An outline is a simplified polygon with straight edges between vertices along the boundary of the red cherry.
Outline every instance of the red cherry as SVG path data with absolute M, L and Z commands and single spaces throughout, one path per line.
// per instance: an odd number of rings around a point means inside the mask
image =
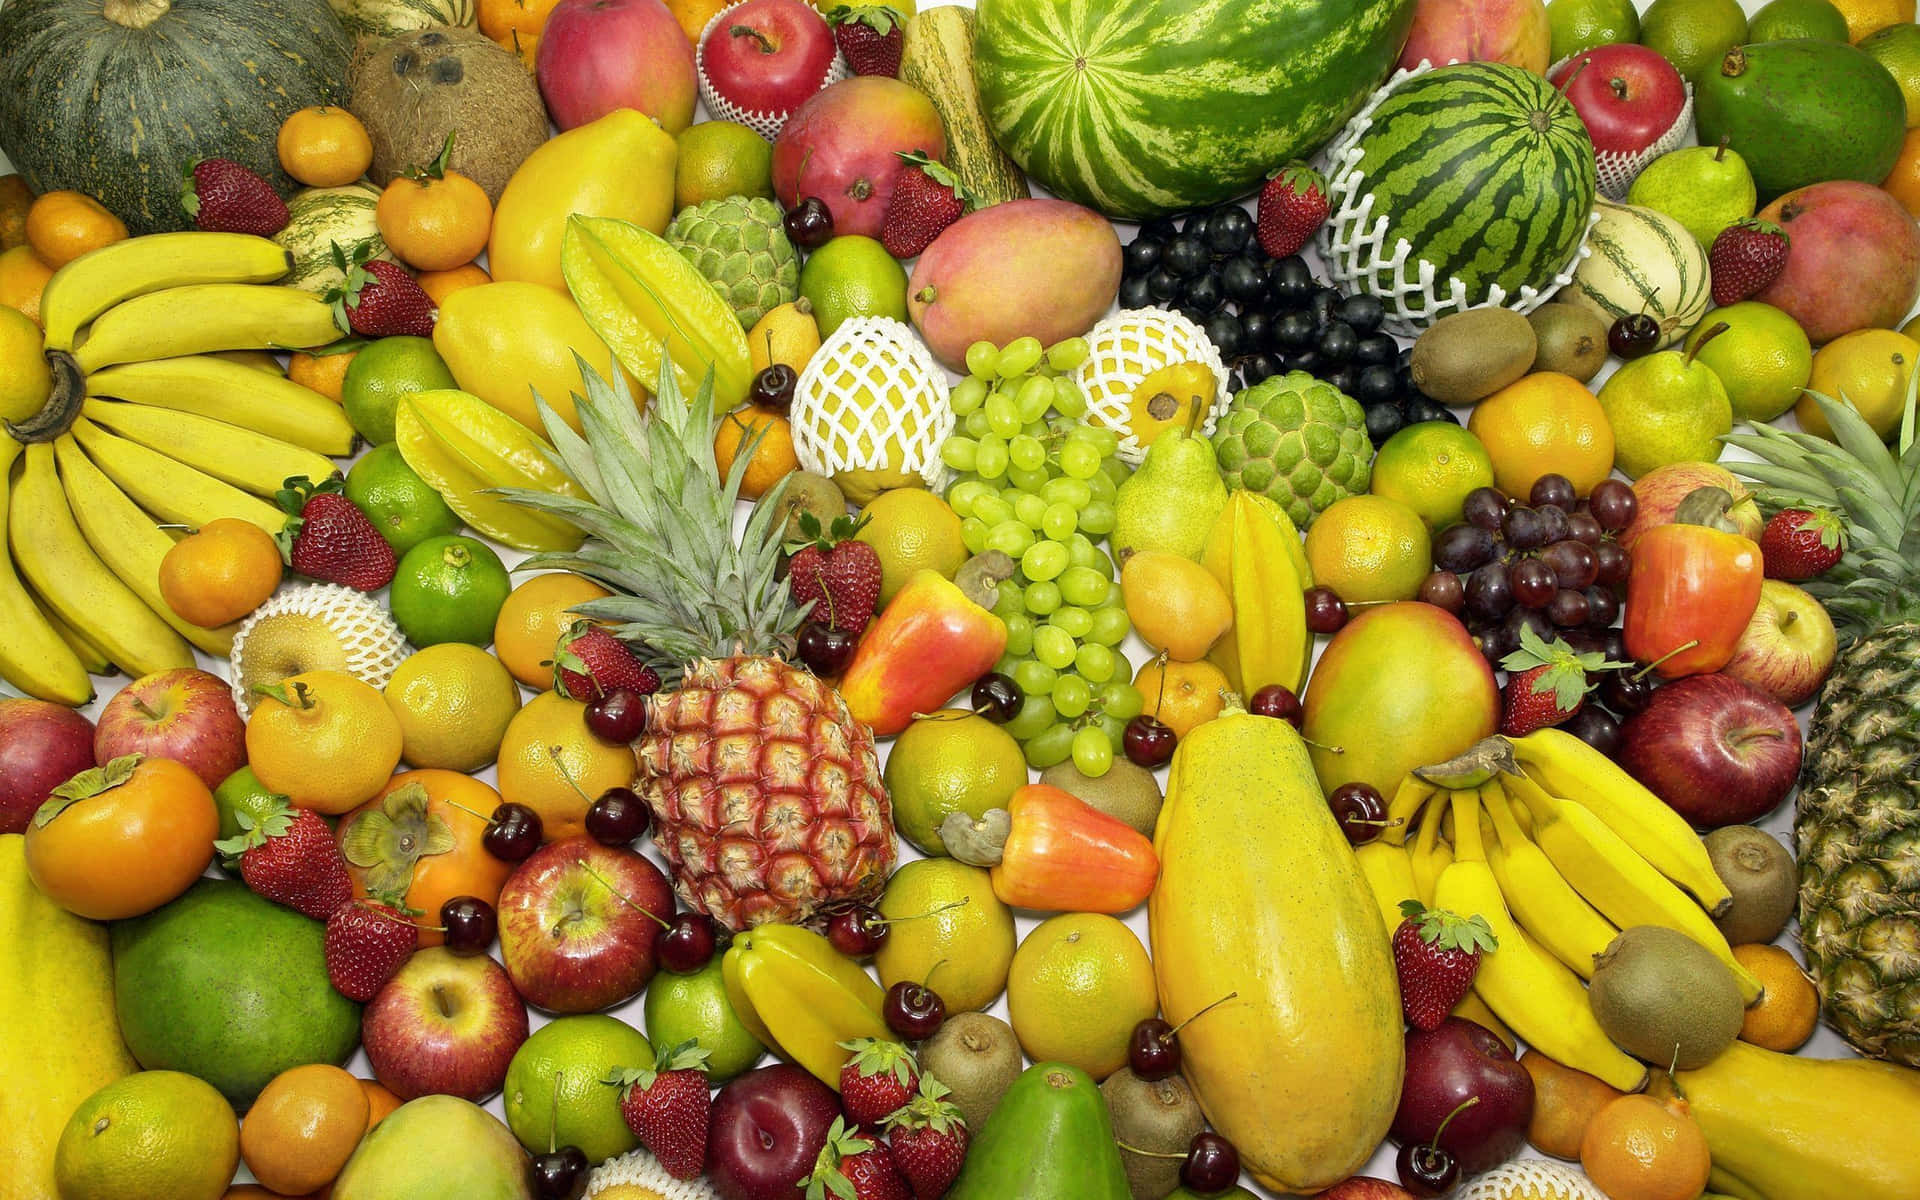
M 903 980 L 894 984 L 887 992 L 883 1006 L 883 1017 L 890 1030 L 900 1037 L 917 1041 L 933 1036 L 943 1024 L 946 1014 L 945 1002 L 931 989 L 921 983 Z
M 1387 806 L 1380 792 L 1369 784 L 1362 782 L 1350 782 L 1337 787 L 1328 797 L 1328 804 L 1347 839 L 1354 846 L 1363 845 L 1376 839 L 1382 831 L 1387 817 Z
M 662 966 L 675 974 L 691 974 L 704 968 L 711 959 L 717 946 L 717 936 L 713 920 L 703 913 L 683 912 L 674 917 L 655 937 L 655 952 Z
M 1211 1194 L 1224 1191 L 1235 1184 L 1240 1174 L 1240 1160 L 1236 1147 L 1228 1139 L 1213 1131 L 1203 1131 L 1192 1138 L 1187 1156 L 1181 1168 L 1180 1179 L 1184 1186 L 1200 1193 Z
M 497 913 L 493 906 L 483 899 L 471 896 L 458 896 L 445 901 L 439 912 L 439 922 L 444 928 L 444 945 L 455 954 L 477 954 L 485 951 L 494 941 L 497 931 Z
M 645 801 L 632 788 L 614 787 L 606 790 L 589 806 L 584 821 L 587 833 L 600 843 L 609 846 L 624 847 L 646 834 L 651 827 L 651 813 Z
M 1302 725 L 1304 715 L 1301 701 L 1291 689 L 1279 684 L 1269 684 L 1256 690 L 1248 700 L 1248 711 L 1254 714 L 1286 721 L 1297 729 Z
M 858 904 L 834 913 L 827 926 L 827 938 L 841 953 L 858 958 L 872 955 L 886 943 L 890 925 L 871 905 Z
M 1330 635 L 1338 632 L 1347 623 L 1349 616 L 1347 607 L 1337 594 L 1327 587 L 1317 586 L 1306 590 L 1304 597 L 1306 606 L 1305 623 L 1310 632 L 1320 635 Z
M 1161 765 L 1172 758 L 1178 739 L 1171 728 L 1152 715 L 1140 714 L 1128 721 L 1123 732 L 1123 751 L 1128 759 L 1136 765 L 1150 769 Z
M 632 742 L 644 734 L 647 718 L 647 699 L 640 692 L 629 688 L 615 688 L 597 697 L 588 703 L 584 714 L 584 720 L 590 731 L 603 740 L 620 743 Z
M 544 838 L 540 815 L 527 806 L 511 802 L 503 802 L 494 809 L 482 838 L 483 847 L 495 858 L 510 862 L 523 861 L 536 851 Z

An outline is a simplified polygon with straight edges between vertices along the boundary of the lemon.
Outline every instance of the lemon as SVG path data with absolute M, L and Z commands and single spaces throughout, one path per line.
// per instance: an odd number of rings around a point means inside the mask
M 1695 87 L 1711 71 L 1717 70 L 1728 49 L 1747 41 L 1747 18 L 1738 0 L 1654 0 L 1641 17 L 1641 43 L 1666 57 Z
M 52 387 L 51 370 L 43 353 L 41 329 L 29 318 L 14 308 L 0 306 L 0 419 L 21 423 L 38 413 L 45 404 Z
M 169 1200 L 220 1200 L 240 1160 L 238 1121 L 230 1104 L 210 1083 L 180 1071 L 147 1071 L 129 1075 L 105 1086 L 81 1103 L 69 1119 L 55 1149 L 54 1175 L 61 1200 L 127 1200 L 132 1197 L 165 1197 Z
M 462 524 L 437 491 L 408 465 L 397 443 L 374 446 L 350 468 L 344 482 L 344 495 L 372 521 L 374 526 L 399 555 L 428 538 L 455 534 Z
M 1318 516 L 1306 534 L 1305 549 L 1315 582 L 1330 588 L 1349 605 L 1413 599 L 1431 568 L 1431 544 L 1427 525 L 1419 513 L 1401 501 L 1377 495 L 1360 495 L 1337 500 Z
M 383 692 L 402 728 L 402 757 L 410 766 L 472 772 L 494 763 L 506 729 L 520 706 L 518 687 L 504 665 L 491 654 L 465 643 L 451 642 L 427 647 L 402 661 Z
M 414 392 L 458 388 L 458 383 L 428 337 L 396 336 L 375 340 L 355 353 L 342 382 L 341 402 L 352 425 L 368 442 L 378 445 L 395 441 L 396 408 L 400 397 Z
M 797 375 L 821 346 L 820 329 L 814 317 L 811 302 L 804 297 L 772 308 L 756 322 L 748 334 L 750 366 L 757 373 L 777 363 L 790 367 Z
M 1015 949 L 1015 928 L 1011 910 L 993 893 L 989 871 L 948 859 L 922 859 L 904 865 L 892 876 L 876 907 L 889 922 L 887 938 L 873 958 L 884 987 L 903 981 L 930 983 L 952 1012 L 985 1009 L 1004 990 Z
M 888 490 L 871 499 L 859 514 L 865 523 L 855 538 L 872 546 L 882 565 L 881 604 L 889 602 L 912 575 L 920 569 L 930 569 L 951 579 L 969 557 L 961 532 L 961 520 L 944 499 L 923 488 L 911 487 Z
M 1097 914 L 1065 914 L 1045 920 L 1028 934 L 1013 957 L 1007 981 L 1009 1020 L 1026 1055 L 1034 1061 L 1063 1061 L 1101 1080 L 1126 1063 L 1128 1041 L 1134 1025 L 1158 1012 L 1157 989 L 1149 956 L 1132 930 L 1113 917 Z
M 1907 125 L 1910 129 L 1920 125 L 1920 25 L 1901 23 L 1888 26 L 1862 39 L 1857 47 L 1886 67 L 1900 88 L 1906 101 Z
M 638 1141 L 621 1116 L 620 1089 L 604 1082 L 612 1073 L 653 1067 L 655 1057 L 650 1043 L 638 1030 L 607 1014 L 565 1015 L 534 1031 L 514 1054 L 507 1071 L 502 1098 L 507 1125 L 531 1153 L 546 1153 L 553 1144 L 577 1146 L 593 1164 L 637 1148 Z
M 732 121 L 708 120 L 691 126 L 677 136 L 678 153 L 675 174 L 675 211 L 704 202 L 736 196 L 774 198 L 771 180 L 771 143 L 746 126 Z
M 1850 403 L 1883 439 L 1891 437 L 1901 424 L 1910 380 L 1916 361 L 1920 361 L 1920 341 L 1890 330 L 1859 330 L 1836 339 L 1814 354 L 1807 391 Z M 1832 440 L 1831 428 L 1811 396 L 1803 393 L 1794 409 L 1802 430 Z
M 916 720 L 899 735 L 889 754 L 884 773 L 897 831 L 924 854 L 945 855 L 947 851 L 938 830 L 947 814 L 958 811 L 976 818 L 991 808 L 1005 807 L 1013 792 L 1027 782 L 1026 762 L 1019 745 L 1001 726 L 961 709 L 948 709 Z
M 1573 54 L 1603 44 L 1637 42 L 1640 35 L 1640 18 L 1632 0 L 1550 0 L 1546 9 L 1550 32 L 1550 60 L 1556 62 Z
M 1380 448 L 1373 466 L 1370 491 L 1375 495 L 1399 501 L 1418 513 L 1430 529 L 1438 530 L 1460 522 L 1465 496 L 1478 487 L 1495 485 L 1495 475 L 1491 456 L 1477 437 L 1466 429 L 1449 421 L 1429 421 L 1410 425 L 1393 434 Z
M 1688 336 L 1685 347 L 1716 374 L 1724 385 L 1736 420 L 1760 423 L 1772 420 L 1794 404 L 1807 384 L 1813 361 L 1813 350 L 1801 325 L 1784 311 L 1757 301 L 1745 301 L 1712 311 Z M 1729 328 L 1706 341 L 1707 335 L 1722 322 Z
M 1748 43 L 1810 38 L 1840 42 L 1849 41 L 1848 27 L 1844 15 L 1828 0 L 1771 0 L 1749 18 Z
M 906 321 L 906 272 L 876 239 L 855 235 L 834 237 L 807 257 L 799 276 L 799 292 L 811 305 L 821 336 L 829 336 L 847 319 L 859 316 L 881 316 Z

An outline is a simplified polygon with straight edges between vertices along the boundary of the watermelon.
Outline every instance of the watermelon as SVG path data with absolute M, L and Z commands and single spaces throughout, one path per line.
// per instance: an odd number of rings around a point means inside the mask
M 1600 202 L 1600 219 L 1594 226 L 1589 239 L 1590 253 L 1576 271 L 1572 282 L 1559 298 L 1592 310 L 1609 324 L 1625 316 L 1644 313 L 1656 318 L 1661 330 L 1660 348 L 1674 344 L 1703 318 L 1712 296 L 1708 253 L 1679 220 L 1650 208 Z
M 975 47 L 976 73 L 982 105 L 996 140 L 1027 173 L 1055 194 L 1120 218 L 1139 218 L 1218 202 L 1244 194 L 1280 165 L 1312 154 L 1351 117 L 1389 74 L 1412 25 L 1416 0 L 978 0 Z

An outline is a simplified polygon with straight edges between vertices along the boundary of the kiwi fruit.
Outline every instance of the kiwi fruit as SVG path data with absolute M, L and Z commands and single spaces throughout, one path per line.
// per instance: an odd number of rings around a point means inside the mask
M 1069 759 L 1041 772 L 1038 782 L 1063 789 L 1096 809 L 1118 819 L 1147 837 L 1151 837 L 1164 799 L 1159 783 L 1152 772 L 1117 757 L 1105 775 L 1096 778 L 1083 775 Z
M 1731 945 L 1768 943 L 1778 936 L 1793 913 L 1797 897 L 1798 873 L 1793 856 L 1773 835 L 1752 826 L 1726 826 L 1710 833 L 1703 839 L 1714 869 L 1733 895 L 1732 905 L 1715 922 Z
M 1525 317 L 1510 310 L 1496 307 L 1475 309 L 1443 317 L 1418 336 L 1412 349 L 1409 368 L 1414 383 L 1424 394 L 1444 404 L 1456 406 L 1477 403 L 1527 374 L 1534 364 L 1537 347 L 1533 328 Z
M 1744 1006 L 1737 980 L 1720 958 L 1684 934 L 1660 926 L 1634 926 L 1621 931 L 1596 959 L 1588 995 L 1597 1022 L 1615 1043 L 1632 1055 L 1662 1068 L 1691 1069 L 1706 1066 L 1735 1040 L 1743 1025 Z
M 788 474 L 776 500 L 776 517 L 784 522 L 780 540 L 782 544 L 807 540 L 799 521 L 803 514 L 812 513 L 823 531 L 829 528 L 835 518 L 847 515 L 847 501 L 836 483 L 828 476 L 796 469 Z M 771 490 L 754 504 L 756 509 L 769 503 L 775 493 Z
M 1559 302 L 1550 302 L 1534 310 L 1527 318 L 1537 339 L 1537 352 L 1533 369 L 1567 374 L 1583 383 L 1590 381 L 1606 363 L 1609 353 L 1607 325 L 1598 314 L 1582 306 Z
M 953 1015 L 917 1051 L 922 1072 L 933 1077 L 952 1091 L 948 1099 L 958 1107 L 970 1130 L 980 1130 L 1014 1081 L 1020 1076 L 1025 1066 L 1020 1046 L 1009 1024 L 984 1012 L 970 1011 Z
M 1154 1157 L 1158 1154 L 1184 1155 L 1193 1137 L 1205 1128 L 1205 1117 L 1185 1080 L 1177 1074 L 1157 1081 L 1144 1081 L 1124 1066 L 1099 1085 L 1108 1106 L 1116 1140 L 1123 1144 L 1122 1158 L 1132 1200 L 1161 1200 L 1180 1186 L 1181 1157 Z

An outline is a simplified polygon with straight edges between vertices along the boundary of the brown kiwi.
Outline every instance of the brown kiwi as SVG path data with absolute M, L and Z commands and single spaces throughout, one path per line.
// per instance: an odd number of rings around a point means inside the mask
M 1193 1137 L 1205 1128 L 1205 1118 L 1187 1083 L 1177 1074 L 1151 1083 L 1141 1079 L 1125 1066 L 1107 1078 L 1099 1087 L 1109 1109 L 1116 1140 L 1123 1144 L 1122 1156 L 1132 1200 L 1160 1200 L 1180 1186 L 1181 1158 L 1153 1155 L 1184 1155 Z
M 1527 318 L 1536 335 L 1537 349 L 1534 370 L 1566 374 L 1584 383 L 1590 381 L 1606 363 L 1609 353 L 1607 325 L 1598 314 L 1582 306 L 1551 301 L 1534 310 Z
M 952 1090 L 949 1099 L 959 1108 L 971 1131 L 980 1130 L 1009 1087 L 1021 1074 L 1025 1065 L 1020 1047 L 1010 1025 L 984 1012 L 965 1012 L 950 1016 L 932 1038 L 919 1047 L 918 1058 L 922 1070 Z
M 1120 820 L 1146 836 L 1151 837 L 1164 799 L 1160 786 L 1152 772 L 1116 757 L 1106 775 L 1096 778 L 1085 776 L 1068 760 L 1042 771 L 1038 782 L 1062 789 L 1084 801 L 1088 805 Z
M 1682 933 L 1659 926 L 1634 926 L 1622 931 L 1597 958 L 1589 990 L 1590 1005 L 1600 1026 L 1618 1046 L 1642 1060 L 1663 1068 L 1693 1069 L 1704 1066 L 1735 1041 L 1743 1025 L 1744 1007 L 1738 983 L 1726 965 L 1714 954 Z
M 1799 876 L 1793 856 L 1773 835 L 1752 826 L 1728 826 L 1710 832 L 1703 840 L 1715 871 L 1733 894 L 1732 906 L 1715 923 L 1731 945 L 1770 943 L 1785 927 L 1795 908 Z
M 1535 363 L 1536 337 L 1530 324 L 1522 315 L 1503 308 L 1481 308 L 1445 316 L 1419 335 L 1413 346 L 1408 366 L 1414 383 L 1423 393 L 1446 405 L 1474 404 L 1524 376 Z

